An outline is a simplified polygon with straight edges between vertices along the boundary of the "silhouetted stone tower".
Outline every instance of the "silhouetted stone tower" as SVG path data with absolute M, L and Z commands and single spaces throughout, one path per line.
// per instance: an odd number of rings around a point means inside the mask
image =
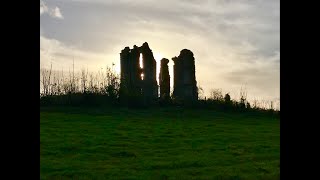
M 160 98 L 166 100 L 168 100 L 170 97 L 170 79 L 169 70 L 168 66 L 169 60 L 165 58 L 164 57 L 161 61 L 160 71 L 159 76 L 160 94 Z
M 180 51 L 180 55 L 177 57 L 173 57 L 172 59 L 174 62 L 174 87 L 173 96 L 178 99 L 181 99 L 185 101 L 194 101 L 198 99 L 197 84 L 195 74 L 195 61 L 193 54 L 190 50 L 186 49 L 184 49 Z
M 158 96 L 158 87 L 156 77 L 156 62 L 153 55 L 152 51 L 149 47 L 147 42 L 146 42 L 140 47 L 140 51 L 143 57 L 143 69 L 142 71 L 144 75 L 142 92 L 144 97 L 145 97 L 146 101 L 151 101 L 155 100 Z
M 146 41 L 140 48 L 134 45 L 133 49 L 126 47 L 121 51 L 120 56 L 121 75 L 120 92 L 120 98 L 125 99 L 129 96 L 139 97 L 143 97 L 146 103 L 154 101 L 158 96 L 158 87 L 156 79 L 156 62 L 152 52 Z M 140 63 L 139 61 L 141 53 L 143 57 L 143 68 L 144 69 L 140 68 Z M 144 74 L 144 78 L 142 80 L 141 74 Z
M 156 62 L 147 42 L 145 42 L 140 48 L 134 45 L 133 49 L 126 47 L 120 52 L 121 75 L 120 94 L 120 98 L 127 99 L 125 98 L 131 96 L 138 97 L 142 97 L 145 103 L 149 104 L 158 98 L 158 86 L 156 78 Z M 193 53 L 187 49 L 182 49 L 178 57 L 173 57 L 174 65 L 174 88 L 173 95 L 175 98 L 183 100 L 185 102 L 198 100 L 197 84 L 195 74 L 195 63 Z M 169 60 L 164 57 L 161 61 L 161 67 L 159 75 L 160 93 L 160 98 L 168 100 L 170 97 L 170 78 L 168 66 Z M 140 68 L 140 54 L 142 54 L 143 68 Z M 144 78 L 141 77 L 142 73 Z
M 133 46 L 135 47 L 131 50 L 127 47 L 121 51 L 120 56 L 121 76 L 121 82 L 120 86 L 122 94 L 122 95 L 130 93 L 135 96 L 141 93 L 141 79 L 140 75 L 141 73 L 141 69 L 139 65 L 139 57 L 140 55 L 139 50 L 137 46 Z

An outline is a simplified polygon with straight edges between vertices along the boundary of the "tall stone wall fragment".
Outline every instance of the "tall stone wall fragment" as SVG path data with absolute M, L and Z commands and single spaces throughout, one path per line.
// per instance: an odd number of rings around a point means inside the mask
M 146 42 L 140 47 L 134 45 L 133 50 L 127 47 L 121 51 L 120 56 L 121 78 L 120 92 L 120 96 L 126 98 L 127 95 L 141 96 L 145 99 L 147 103 L 155 100 L 158 96 L 158 87 L 156 77 L 156 62 L 153 55 L 152 51 L 149 47 L 148 43 Z M 139 62 L 141 53 L 143 57 L 143 68 L 140 67 L 140 62 Z M 142 72 L 144 75 L 143 81 L 141 76 Z
M 173 57 L 172 59 L 174 63 L 174 87 L 173 96 L 177 98 L 182 99 L 186 101 L 193 101 L 198 99 L 197 82 L 196 83 L 195 70 L 195 61 L 193 54 L 190 50 L 186 49 L 184 49 L 180 51 L 180 55 L 177 57 Z
M 130 48 L 128 47 L 126 47 L 121 51 L 120 56 L 120 62 L 121 74 L 120 72 L 121 79 L 120 86 L 121 96 L 125 96 L 129 90 L 130 78 L 130 69 L 129 65 L 130 55 Z
M 160 94 L 160 98 L 162 99 L 166 99 L 166 100 L 170 98 L 170 79 L 169 70 L 168 66 L 169 60 L 165 58 L 164 57 L 161 61 L 160 71 L 159 76 Z
M 158 87 L 156 77 L 156 62 L 153 55 L 152 51 L 149 47 L 148 43 L 146 41 L 140 48 L 140 53 L 142 54 L 143 58 L 143 72 L 144 76 L 142 92 L 143 92 L 143 95 L 147 101 L 151 101 L 155 100 L 158 96 Z
M 154 58 L 153 53 L 146 41 L 141 47 L 134 45 L 133 49 L 126 47 L 121 51 L 120 56 L 121 75 L 120 96 L 124 97 L 127 95 L 141 96 L 145 101 L 148 104 L 158 98 L 158 85 L 156 77 L 156 62 Z M 174 87 L 173 96 L 178 99 L 181 99 L 185 101 L 194 101 L 198 99 L 197 84 L 195 74 L 195 61 L 193 53 L 187 49 L 182 49 L 178 57 L 173 57 L 172 59 L 174 63 Z M 160 99 L 166 99 L 170 98 L 170 78 L 168 64 L 170 60 L 163 58 L 161 62 L 159 77 L 160 93 Z M 139 60 L 141 53 L 143 58 L 143 68 L 140 68 L 140 64 Z M 143 72 L 144 78 L 140 79 Z

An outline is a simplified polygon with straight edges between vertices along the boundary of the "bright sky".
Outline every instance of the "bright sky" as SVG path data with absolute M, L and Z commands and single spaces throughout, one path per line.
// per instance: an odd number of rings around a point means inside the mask
M 127 46 L 133 49 L 133 45 L 140 46 L 147 41 L 157 62 L 158 76 L 161 58 L 170 59 L 169 68 L 172 83 L 173 81 L 173 63 L 171 58 L 179 55 L 180 51 L 185 48 L 190 50 L 194 53 L 196 66 L 196 78 L 198 83 L 204 90 L 206 96 L 210 94 L 210 89 L 219 88 L 225 93 L 230 92 L 232 98 L 239 97 L 240 88 L 245 86 L 249 99 L 279 100 L 280 96 L 280 0 L 155 0 L 40 0 L 40 57 L 42 67 L 49 67 L 51 62 L 54 69 L 70 69 L 74 58 L 75 69 L 87 68 L 92 71 L 97 70 L 115 63 L 116 69 L 120 71 L 120 51 Z

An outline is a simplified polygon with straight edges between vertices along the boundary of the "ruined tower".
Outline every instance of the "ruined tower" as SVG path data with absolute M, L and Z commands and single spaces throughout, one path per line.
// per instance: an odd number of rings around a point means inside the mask
M 120 55 L 121 73 L 121 82 L 120 87 L 123 95 L 124 94 L 128 94 L 129 92 L 133 95 L 138 95 L 141 91 L 141 79 L 140 75 L 141 73 L 141 69 L 139 65 L 139 57 L 140 55 L 138 46 L 134 46 L 133 50 L 128 47 L 127 47 L 121 51 Z
M 120 54 L 121 74 L 120 97 L 124 97 L 134 95 L 134 97 L 142 97 L 145 103 L 149 104 L 158 98 L 158 86 L 156 78 L 156 62 L 147 42 L 146 42 L 140 47 L 134 45 L 133 50 L 127 47 L 122 50 Z M 180 99 L 186 102 L 189 101 L 194 101 L 198 99 L 197 84 L 195 74 L 195 61 L 193 53 L 187 49 L 182 49 L 178 57 L 173 57 L 174 65 L 174 88 L 173 95 L 176 99 Z M 170 78 L 168 66 L 169 60 L 164 57 L 161 61 L 161 67 L 159 75 L 160 93 L 160 99 L 170 99 Z M 143 68 L 140 68 L 140 55 L 142 55 L 143 64 Z M 142 80 L 141 74 L 144 75 Z
M 186 49 L 184 49 L 180 51 L 180 55 L 177 57 L 173 57 L 172 59 L 174 63 L 174 87 L 173 96 L 176 98 L 181 99 L 185 101 L 193 101 L 198 99 L 197 84 L 195 74 L 195 61 L 193 54 L 190 50 Z
M 148 43 L 146 41 L 140 48 L 140 53 L 142 54 L 143 58 L 143 69 L 142 71 L 144 75 L 142 91 L 143 95 L 147 101 L 151 101 L 157 98 L 158 96 L 158 87 L 156 77 L 156 62 L 153 55 L 152 51 L 149 47 Z
M 121 73 L 121 81 L 120 86 L 121 92 L 120 96 L 124 99 L 129 96 L 143 97 L 147 103 L 154 100 L 158 97 L 158 87 L 156 79 L 156 62 L 153 55 L 152 51 L 149 47 L 147 41 L 140 47 L 134 45 L 133 50 L 127 47 L 121 51 L 120 55 Z M 140 68 L 140 64 L 139 60 L 140 58 L 140 54 L 142 54 L 143 60 L 143 68 Z M 143 80 L 141 77 L 142 73 L 144 76 Z
M 160 94 L 160 98 L 166 100 L 170 98 L 170 78 L 168 66 L 169 60 L 165 58 L 164 57 L 161 61 L 160 71 L 159 76 Z

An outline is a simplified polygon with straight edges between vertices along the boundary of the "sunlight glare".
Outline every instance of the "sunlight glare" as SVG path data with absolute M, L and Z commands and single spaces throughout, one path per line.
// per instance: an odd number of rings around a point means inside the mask
M 161 54 L 157 52 L 155 52 L 154 54 L 154 58 L 157 62 L 161 62 L 159 61 L 163 58 L 162 54 Z
M 140 68 L 144 69 L 143 68 L 143 56 L 141 52 L 140 55 L 139 60 Z

